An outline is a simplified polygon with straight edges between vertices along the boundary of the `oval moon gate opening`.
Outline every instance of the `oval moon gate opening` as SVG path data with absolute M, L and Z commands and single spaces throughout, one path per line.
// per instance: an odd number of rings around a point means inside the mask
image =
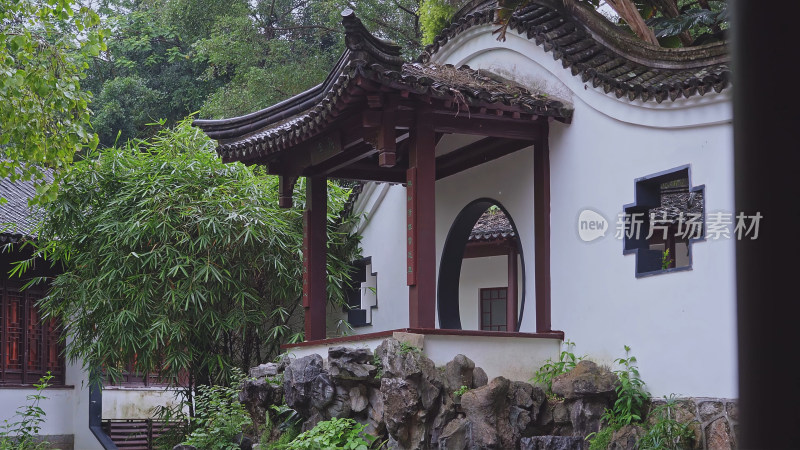
M 524 309 L 525 290 L 524 259 L 517 229 L 508 211 L 497 200 L 482 198 L 471 202 L 460 211 L 450 229 L 445 242 L 440 263 L 437 293 L 437 303 L 440 327 L 446 329 L 459 329 L 512 332 L 518 331 Z

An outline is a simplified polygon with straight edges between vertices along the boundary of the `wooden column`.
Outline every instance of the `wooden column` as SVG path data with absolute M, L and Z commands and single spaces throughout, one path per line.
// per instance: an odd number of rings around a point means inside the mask
M 435 134 L 430 122 L 425 115 L 420 114 L 417 118 L 415 126 L 410 130 L 409 167 L 407 174 L 407 283 L 409 287 L 409 326 L 413 328 L 435 328 L 436 283 L 435 278 L 436 271 L 435 212 Z
M 326 309 L 327 303 L 326 284 L 327 272 L 326 261 L 327 183 L 325 176 L 306 177 L 306 207 L 304 213 L 303 271 L 303 302 L 305 322 L 305 341 L 326 339 Z
M 551 331 L 551 291 L 550 268 L 550 172 L 548 138 L 548 125 L 545 121 L 541 126 L 541 132 L 534 146 L 534 238 L 535 252 L 534 256 L 535 268 L 536 325 L 536 332 L 544 332 Z
M 517 251 L 515 243 L 512 241 L 510 244 L 508 254 L 508 277 L 507 300 L 507 306 L 506 311 L 507 323 L 506 330 L 510 332 L 515 332 L 517 327 L 518 296 Z

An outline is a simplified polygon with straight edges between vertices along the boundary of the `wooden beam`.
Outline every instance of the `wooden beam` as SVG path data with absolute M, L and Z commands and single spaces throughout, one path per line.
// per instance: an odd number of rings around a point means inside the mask
M 511 242 L 508 238 L 486 241 L 476 241 L 472 240 L 468 241 L 464 249 L 463 259 L 498 256 L 504 256 L 508 254 L 510 248 Z
M 532 145 L 532 141 L 525 141 L 514 139 L 498 138 L 490 137 L 474 142 L 454 151 L 441 156 L 436 159 L 436 178 L 440 179 L 517 151 Z
M 293 191 L 298 177 L 287 175 L 279 175 L 279 198 L 278 203 L 280 208 L 288 209 L 292 207 L 293 201 Z
M 518 277 L 517 250 L 515 245 L 513 245 L 508 248 L 508 277 L 506 319 L 507 319 L 506 330 L 510 332 L 517 331 L 518 294 Z
M 327 181 L 324 176 L 306 177 L 306 207 L 304 213 L 303 271 L 303 296 L 302 303 L 304 308 L 305 328 L 305 341 L 317 340 L 326 338 L 326 312 L 327 302 L 326 283 L 327 277 L 326 254 L 327 250 L 326 239 L 327 213 Z
M 302 173 L 305 175 L 327 175 L 341 169 L 349 166 L 357 162 L 373 156 L 377 151 L 370 143 L 362 142 L 361 144 L 353 147 L 333 157 L 318 165 L 309 168 Z
M 550 265 L 550 171 L 548 137 L 548 127 L 546 123 L 540 126 L 540 134 L 534 148 L 534 243 L 536 319 L 536 332 L 551 331 L 551 288 Z
M 476 114 L 456 116 L 451 114 L 431 114 L 431 120 L 435 131 L 445 133 L 456 133 L 515 139 L 532 141 L 538 138 L 540 133 L 540 127 L 533 125 L 527 120 L 514 119 L 510 116 L 501 116 Z
M 352 180 L 385 182 L 398 183 L 405 183 L 408 179 L 405 170 L 391 170 L 379 169 L 373 166 L 367 169 L 360 167 L 344 167 L 328 174 L 328 178 L 335 178 Z
M 407 185 L 408 251 L 409 323 L 409 327 L 435 328 L 436 288 L 435 189 L 435 134 L 428 114 L 419 114 L 410 135 L 408 180 Z

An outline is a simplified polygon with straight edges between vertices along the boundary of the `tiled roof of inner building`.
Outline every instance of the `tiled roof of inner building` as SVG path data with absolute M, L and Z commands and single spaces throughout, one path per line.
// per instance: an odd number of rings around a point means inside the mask
M 494 211 L 487 209 L 478 220 L 474 226 L 468 239 L 469 241 L 488 240 L 497 240 L 515 236 L 514 230 L 507 216 L 501 211 Z
M 40 216 L 28 206 L 28 201 L 36 195 L 34 181 L 11 181 L 7 178 L 1 178 L 0 183 L 0 197 L 6 198 L 6 204 L 0 204 L 0 243 L 15 242 L 24 237 L 31 237 L 37 220 Z
M 727 43 L 722 42 L 687 48 L 662 48 L 644 42 L 618 28 L 584 2 L 556 0 L 532 0 L 530 4 L 513 15 L 508 28 L 531 40 L 548 52 L 575 76 L 580 76 L 583 82 L 613 94 L 618 98 L 624 97 L 631 101 L 637 100 L 661 102 L 665 100 L 704 94 L 711 91 L 720 92 L 729 85 L 730 73 Z M 457 13 L 451 23 L 417 59 L 421 62 L 426 62 L 451 40 L 468 29 L 483 25 L 494 24 L 497 0 L 472 0 Z
M 665 192 L 661 194 L 661 202 L 660 206 L 649 210 L 649 215 L 653 215 L 657 221 L 672 223 L 678 223 L 682 214 L 684 221 L 690 220 L 691 215 L 698 215 L 702 217 L 704 213 L 704 204 L 703 191 L 699 190 L 690 192 L 687 188 L 684 192 Z
M 450 101 L 455 115 L 469 106 L 488 105 L 501 109 L 506 108 L 533 116 L 552 116 L 558 120 L 569 121 L 572 115 L 572 107 L 554 98 L 532 92 L 519 85 L 489 72 L 473 70 L 466 66 L 459 67 L 419 62 L 407 63 L 402 60 L 399 47 L 371 35 L 351 10 L 342 13 L 347 48 L 337 64 L 323 83 L 305 92 L 263 110 L 236 118 L 217 120 L 196 120 L 194 124 L 202 129 L 210 137 L 219 141 L 218 151 L 225 160 L 240 160 L 267 156 L 318 133 L 347 108 L 345 101 L 350 94 L 347 90 L 359 80 L 365 80 L 383 88 Z

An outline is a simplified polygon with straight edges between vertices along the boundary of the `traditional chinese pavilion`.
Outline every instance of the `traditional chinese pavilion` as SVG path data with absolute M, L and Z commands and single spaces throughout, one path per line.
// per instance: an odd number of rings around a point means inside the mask
M 636 352 L 653 393 L 735 397 L 734 241 L 707 239 L 702 224 L 697 235 L 676 234 L 683 213 L 696 212 L 704 225 L 705 211 L 733 210 L 732 140 L 729 57 L 725 42 L 675 50 L 652 46 L 624 33 L 584 3 L 536 0 L 512 16 L 504 42 L 496 40 L 496 1 L 470 1 L 416 61 L 404 61 L 396 45 L 373 36 L 350 9 L 341 14 L 347 48 L 322 84 L 261 111 L 225 120 L 195 120 L 195 124 L 216 141 L 223 160 L 263 165 L 280 179 L 280 205 L 289 208 L 297 178 L 306 177 L 304 272 L 305 343 L 291 348 L 300 353 L 356 338 L 367 344 L 398 331 L 425 335 L 425 353 L 446 362 L 467 345 L 488 373 L 526 380 L 545 358 L 557 357 L 562 339 L 575 340 L 579 352 L 610 362 L 629 344 Z M 366 217 L 355 231 L 363 237 L 362 292 L 346 313 L 329 307 L 326 297 L 326 179 L 360 180 L 360 191 L 353 208 Z M 622 216 L 642 212 L 645 230 L 659 224 L 670 236 L 632 235 Z M 348 316 L 357 336 L 335 337 L 328 321 Z M 661 224 L 648 212 L 659 212 L 669 223 Z M 592 210 L 592 223 L 582 221 L 584 210 Z M 696 343 L 708 344 L 715 352 L 705 353 Z M 597 232 L 588 240 L 581 227 Z

